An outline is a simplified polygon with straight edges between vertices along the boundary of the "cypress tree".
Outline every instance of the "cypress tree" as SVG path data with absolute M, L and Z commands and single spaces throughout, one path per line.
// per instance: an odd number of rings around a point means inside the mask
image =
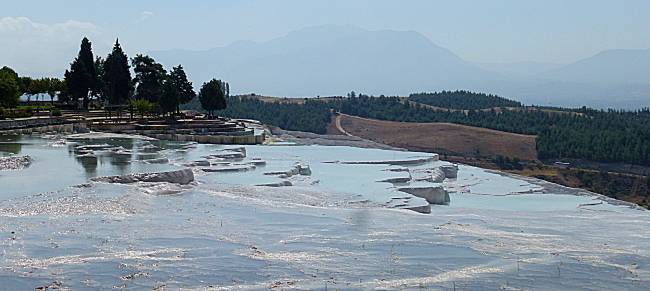
M 73 105 L 78 105 L 78 99 L 84 99 L 83 107 L 86 108 L 89 89 L 87 81 L 88 79 L 87 77 L 88 75 L 85 67 L 79 59 L 75 58 L 71 65 L 70 69 L 68 73 L 67 80 L 68 91 L 70 95 L 71 99 Z
M 96 87 L 94 91 L 93 95 L 95 95 L 102 104 L 106 102 L 106 97 L 104 93 L 105 86 L 104 81 L 104 61 L 101 57 L 97 56 L 95 60 L 95 67 L 97 74 L 97 80 Z
M 133 89 L 129 63 L 128 58 L 122 49 L 119 43 L 117 39 L 111 53 L 107 56 L 103 66 L 103 74 L 104 92 L 109 104 L 116 105 L 125 104 L 131 95 Z
M 99 78 L 98 71 L 96 67 L 96 60 L 93 55 L 91 42 L 85 37 L 82 39 L 81 48 L 79 54 L 79 58 L 82 62 L 85 67 L 87 74 L 87 82 L 90 93 L 94 96 L 98 96 L 99 92 L 101 89 L 99 86 Z M 88 102 L 87 97 L 83 102 Z
M 83 108 L 87 110 L 89 103 L 89 93 L 98 91 L 98 78 L 95 66 L 95 60 L 93 56 L 91 43 L 85 36 L 82 40 L 78 55 L 71 64 L 68 78 L 68 91 L 73 99 L 73 103 L 76 104 L 78 99 L 83 99 Z

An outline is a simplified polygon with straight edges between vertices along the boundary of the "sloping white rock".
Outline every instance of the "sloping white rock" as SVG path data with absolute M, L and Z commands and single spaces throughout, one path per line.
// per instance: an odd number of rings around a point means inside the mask
M 421 213 L 427 214 L 431 213 L 431 204 L 424 199 L 419 197 L 407 196 L 409 197 L 395 197 L 390 200 L 386 205 L 386 207 L 390 208 L 405 209 Z
M 424 181 L 436 183 L 440 183 L 444 181 L 445 177 L 444 173 L 441 169 L 436 167 L 436 168 L 421 169 L 415 170 L 413 172 L 413 179 L 416 181 Z
M 413 211 L 420 213 L 426 214 L 430 214 L 431 212 L 431 205 L 429 204 L 425 205 L 415 206 L 405 206 L 400 208 L 405 209 Z
M 193 161 L 189 163 L 184 164 L 184 166 L 189 167 L 194 167 L 201 166 L 205 167 L 206 166 L 210 166 L 211 164 L 209 161 L 205 160 L 196 160 L 198 161 Z
M 432 154 L 431 156 L 423 157 L 415 157 L 407 159 L 399 160 L 391 160 L 369 161 L 346 161 L 328 162 L 330 163 L 353 164 L 364 164 L 375 165 L 379 164 L 396 165 L 400 166 L 401 165 L 416 165 L 423 164 L 434 161 L 438 161 L 439 157 L 437 154 Z
M 256 166 L 263 166 L 267 164 L 267 162 L 258 158 L 255 158 L 251 160 L 250 163 Z
M 204 168 L 200 169 L 206 172 L 242 172 L 256 169 L 254 165 L 225 165 L 223 166 L 214 167 L 208 168 Z
M 98 182 L 115 183 L 126 184 L 138 182 L 164 182 L 180 184 L 188 184 L 194 181 L 194 175 L 191 169 L 184 169 L 180 170 L 165 172 L 143 173 L 137 173 L 121 176 L 113 176 L 97 177 L 90 180 Z
M 301 163 L 296 163 L 293 167 L 286 171 L 267 172 L 263 174 L 266 175 L 276 175 L 281 177 L 282 178 L 286 178 L 291 177 L 297 175 L 309 176 L 313 173 L 312 172 L 309 166 L 309 165 Z
M 227 159 L 241 159 L 246 158 L 247 154 L 246 149 L 245 147 L 240 147 L 236 148 L 233 148 L 218 150 L 218 153 L 212 154 L 206 157 L 212 158 Z
M 26 155 L 27 156 L 18 156 L 4 157 L 0 157 L 0 170 L 20 170 L 24 168 L 29 166 L 31 164 L 32 160 L 30 156 Z
M 439 168 L 434 168 L 431 172 L 431 182 L 438 183 L 439 183 L 443 182 L 446 177 L 445 173 Z
M 439 168 L 444 172 L 446 178 L 457 178 L 458 169 L 458 165 L 454 164 L 450 165 L 444 165 Z
M 164 164 L 169 163 L 169 159 L 167 158 L 157 158 L 153 159 L 143 160 L 144 163 L 151 164 Z
M 274 183 L 262 184 L 256 185 L 258 186 L 269 187 L 286 187 L 294 185 L 289 181 L 285 180 L 284 181 L 276 182 Z
M 216 154 L 212 154 L 207 156 L 205 156 L 205 158 L 212 159 L 242 159 L 246 157 L 246 154 L 238 151 L 223 151 L 221 152 Z
M 81 140 L 104 139 L 118 138 L 122 139 L 135 139 L 151 141 L 157 140 L 157 139 L 140 135 L 122 134 L 115 133 L 95 132 L 91 132 L 89 133 L 85 133 L 69 135 L 66 138 L 69 140 Z
M 434 204 L 445 205 L 450 203 L 450 197 L 447 191 L 443 187 L 439 186 L 431 186 L 429 187 L 406 187 L 400 188 L 397 190 L 407 193 L 411 194 L 417 197 L 425 198 L 429 203 Z
M 309 176 L 313 173 L 312 172 L 309 165 L 300 163 L 299 163 L 294 166 L 297 168 L 298 172 L 299 175 L 308 176 Z
M 378 181 L 379 182 L 389 183 L 396 184 L 402 184 L 410 182 L 412 178 L 410 172 L 396 172 L 396 174 L 400 173 L 402 174 L 398 176 L 400 177 L 393 177 L 385 179 Z
M 393 178 L 388 178 L 383 180 L 377 181 L 379 182 L 395 184 L 402 184 L 407 183 L 412 179 L 409 177 L 397 177 Z

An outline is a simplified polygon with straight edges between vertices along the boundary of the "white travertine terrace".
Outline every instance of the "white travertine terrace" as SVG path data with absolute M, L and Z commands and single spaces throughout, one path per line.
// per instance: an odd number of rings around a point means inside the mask
M 31 157 L 27 155 L 28 156 L 16 156 L 4 157 L 0 157 L 0 171 L 7 170 L 20 170 L 24 168 L 29 166 L 32 162 L 32 161 Z

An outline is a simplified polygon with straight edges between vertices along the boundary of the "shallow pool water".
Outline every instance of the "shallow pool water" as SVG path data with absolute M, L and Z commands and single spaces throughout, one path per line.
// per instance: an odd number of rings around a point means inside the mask
M 88 182 L 91 177 L 178 169 L 231 146 L 207 145 L 131 139 L 94 139 L 62 142 L 63 137 L 51 136 L 0 137 L 0 155 L 31 155 L 33 163 L 21 171 L 0 171 L 0 282 L 5 289 L 18 290 L 50 287 L 89 290 L 118 288 L 137 289 L 340 289 L 462 289 L 483 290 L 506 289 L 568 290 L 579 289 L 608 290 L 643 290 L 650 280 L 650 216 L 647 211 L 607 204 L 587 205 L 601 202 L 594 196 L 553 194 L 542 187 L 525 181 L 461 164 L 457 179 L 447 180 L 441 184 L 451 192 L 451 204 L 432 207 L 432 214 L 421 214 L 408 210 L 387 208 L 385 203 L 395 196 L 405 197 L 393 184 L 376 181 L 404 174 L 386 170 L 402 167 L 420 169 L 445 164 L 441 161 L 399 166 L 375 162 L 417 159 L 431 154 L 341 147 L 305 146 L 246 146 L 247 157 L 236 163 L 245 163 L 257 157 L 268 163 L 245 172 L 205 172 L 194 166 L 196 181 L 175 195 L 156 195 L 157 184 L 122 185 Z M 291 177 L 294 186 L 274 188 L 254 186 L 283 180 L 263 173 L 287 170 L 297 162 L 309 165 L 313 175 Z M 420 182 L 411 185 L 424 186 L 436 183 Z M 344 164 L 367 161 L 374 164 Z

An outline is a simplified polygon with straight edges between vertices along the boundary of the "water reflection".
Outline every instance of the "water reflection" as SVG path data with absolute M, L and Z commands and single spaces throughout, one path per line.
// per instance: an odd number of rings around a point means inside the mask
M 111 153 L 109 159 L 110 164 L 111 164 L 116 171 L 118 176 L 119 175 L 123 175 L 129 172 L 131 164 L 132 156 L 132 154 L 128 153 Z
M 78 163 L 80 163 L 84 170 L 87 178 L 91 178 L 97 176 L 98 159 L 99 158 L 91 156 L 87 156 L 89 157 L 77 157 L 75 158 Z
M 18 154 L 21 152 L 23 144 L 19 141 L 21 141 L 21 136 L 19 135 L 4 135 L 0 136 L 0 156 L 2 156 L 12 154 Z
M 108 139 L 106 140 L 82 141 L 69 145 L 69 153 L 75 157 L 75 161 L 83 167 L 86 177 L 89 178 L 97 176 L 97 172 L 98 166 L 106 164 L 111 165 L 111 173 L 118 175 L 123 175 L 129 173 L 134 155 L 133 151 L 135 142 L 131 139 Z

